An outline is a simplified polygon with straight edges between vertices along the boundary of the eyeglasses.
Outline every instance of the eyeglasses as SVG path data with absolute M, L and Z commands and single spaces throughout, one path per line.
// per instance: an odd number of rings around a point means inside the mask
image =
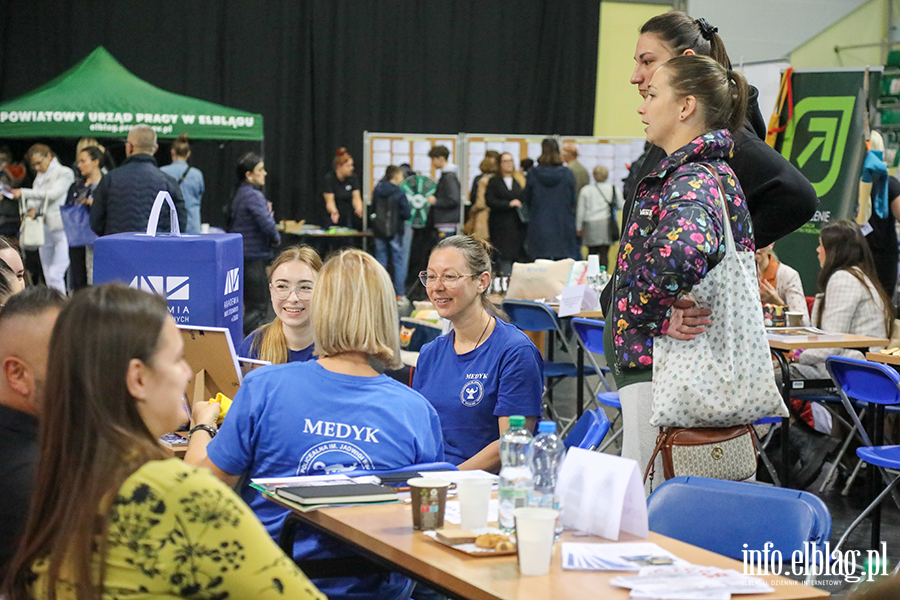
M 296 293 L 299 300 L 309 300 L 313 294 L 314 289 L 314 285 L 310 283 L 304 282 L 292 285 L 284 282 L 280 282 L 275 284 L 270 284 L 270 289 L 274 297 L 280 300 L 286 300 L 290 297 L 291 293 Z
M 438 280 L 440 280 L 444 286 L 449 289 L 455 288 L 461 278 L 466 277 L 477 277 L 479 274 L 465 274 L 461 275 L 450 273 L 438 276 L 439 275 L 430 274 L 426 271 L 421 271 L 418 276 L 419 279 L 423 286 L 427 288 L 431 288 L 435 286 Z
M 46 161 L 49 156 L 50 155 L 46 155 L 41 158 L 37 160 L 31 162 L 31 164 L 32 168 L 36 168 Z

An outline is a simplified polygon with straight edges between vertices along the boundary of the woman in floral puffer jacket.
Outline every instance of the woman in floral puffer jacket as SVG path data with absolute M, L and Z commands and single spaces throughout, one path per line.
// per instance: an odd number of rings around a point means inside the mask
M 648 141 L 665 149 L 668 155 L 657 169 L 639 183 L 636 202 L 620 243 L 613 300 L 607 319 L 607 357 L 615 357 L 611 366 L 619 390 L 625 429 L 621 456 L 637 460 L 643 469 L 652 454 L 657 431 L 650 423 L 653 337 L 664 334 L 681 319 L 680 309 L 673 306 L 680 295 L 687 293 L 724 257 L 723 215 L 718 183 L 702 165 L 715 169 L 726 193 L 733 236 L 738 250 L 754 252 L 752 224 L 743 193 L 728 163 L 734 144 L 729 130 L 738 131 L 746 108 L 747 86 L 743 76 L 726 69 L 708 57 L 685 55 L 668 60 L 655 74 L 639 112 L 646 127 Z

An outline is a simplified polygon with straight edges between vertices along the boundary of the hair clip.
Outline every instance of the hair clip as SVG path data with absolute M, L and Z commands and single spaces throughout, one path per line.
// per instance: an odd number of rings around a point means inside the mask
M 711 25 L 703 18 L 700 18 L 695 20 L 700 29 L 701 36 L 708 41 L 712 39 L 713 34 L 718 33 L 718 28 Z

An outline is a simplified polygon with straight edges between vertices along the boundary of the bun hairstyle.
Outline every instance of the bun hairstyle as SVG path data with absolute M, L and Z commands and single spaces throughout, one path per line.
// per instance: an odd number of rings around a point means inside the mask
M 677 98 L 689 96 L 695 97 L 705 119 L 707 130 L 728 129 L 734 134 L 740 131 L 746 115 L 748 99 L 748 86 L 744 77 L 739 73 L 726 68 L 709 57 L 696 55 L 679 55 L 665 62 L 660 68 L 666 70 L 668 84 Z
M 78 154 L 84 152 L 88 154 L 91 161 L 95 160 L 99 161 L 101 166 L 102 166 L 104 155 L 100 148 L 96 146 L 87 146 L 81 150 Z
M 333 163 L 335 170 L 353 159 L 352 155 L 348 151 L 345 147 L 342 147 L 337 150 Z
M 191 152 L 187 133 L 181 133 L 173 144 L 172 146 L 172 150 L 176 156 L 185 160 L 190 156 Z
M 641 34 L 649 33 L 658 37 L 662 43 L 668 47 L 674 56 L 682 55 L 687 50 L 691 50 L 697 54 L 710 57 L 727 69 L 731 69 L 732 65 L 727 53 L 723 42 L 717 33 L 718 29 L 702 18 L 695 20 L 682 11 L 672 11 L 652 18 L 645 23 L 640 30 Z

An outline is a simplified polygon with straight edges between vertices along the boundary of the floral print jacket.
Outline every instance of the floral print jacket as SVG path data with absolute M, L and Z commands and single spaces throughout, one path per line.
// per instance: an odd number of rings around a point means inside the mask
M 640 181 L 633 210 L 620 242 L 612 309 L 606 324 L 612 325 L 617 369 L 651 369 L 653 337 L 667 332 L 671 306 L 680 295 L 687 293 L 724 257 L 725 247 L 722 224 L 723 220 L 718 183 L 700 164 L 706 163 L 717 171 L 727 196 L 732 230 L 738 250 L 755 251 L 752 224 L 745 197 L 732 170 L 725 161 L 731 156 L 734 144 L 728 130 L 718 130 L 701 135 L 662 160 L 656 170 Z

